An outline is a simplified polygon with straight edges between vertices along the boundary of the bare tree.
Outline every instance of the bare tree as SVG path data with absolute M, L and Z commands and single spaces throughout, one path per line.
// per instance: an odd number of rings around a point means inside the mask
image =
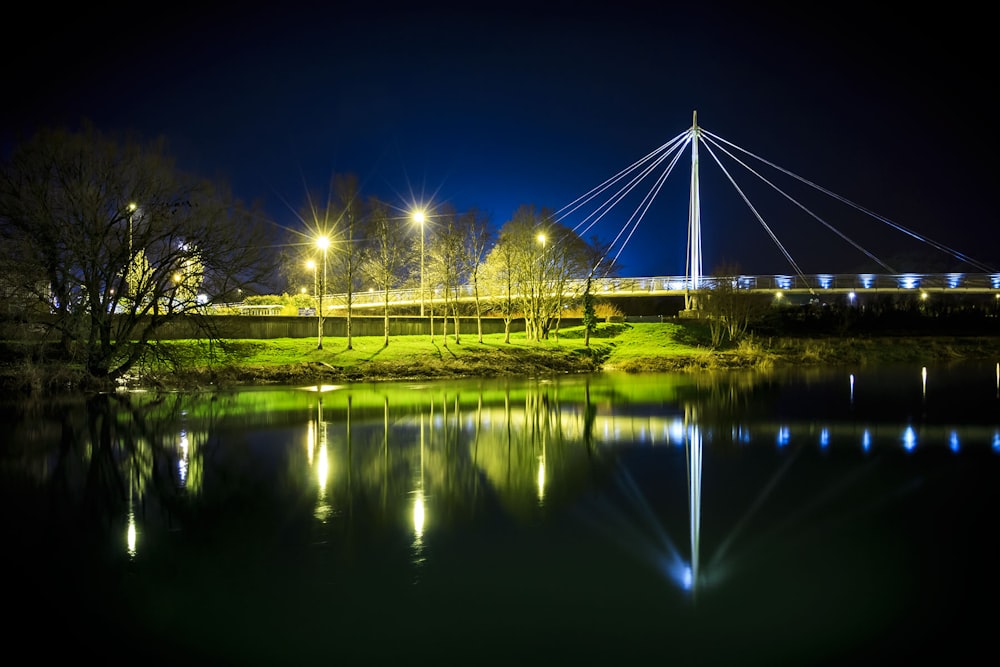
M 461 225 L 465 231 L 465 272 L 474 300 L 474 307 L 477 325 L 478 342 L 482 344 L 483 338 L 482 320 L 483 308 L 479 288 L 480 271 L 485 260 L 487 248 L 491 237 L 488 217 L 481 215 L 477 210 L 471 210 L 463 214 Z
M 443 289 L 445 300 L 442 316 L 443 326 L 443 336 L 447 336 L 447 319 L 450 313 L 454 326 L 454 342 L 459 345 L 461 341 L 460 333 L 459 296 L 465 282 L 467 259 L 465 252 L 465 232 L 460 226 L 460 220 L 453 210 L 445 210 L 438 218 L 438 230 L 431 251 L 431 255 L 434 265 L 433 272 L 439 276 Z
M 739 279 L 740 271 L 739 266 L 735 264 L 722 263 L 713 273 L 712 287 L 702 293 L 702 309 L 708 318 L 712 347 L 720 347 L 727 339 L 731 343 L 738 343 L 750 326 L 769 309 L 769 297 L 754 292 L 741 284 Z
M 352 340 L 352 321 L 353 297 L 360 274 L 360 265 L 364 256 L 363 247 L 366 237 L 364 231 L 365 218 L 361 200 L 357 177 L 352 175 L 338 175 L 334 177 L 332 191 L 337 212 L 335 234 L 338 243 L 333 255 L 333 263 L 336 268 L 334 274 L 340 278 L 339 284 L 346 296 L 346 349 L 353 349 Z
M 517 307 L 515 287 L 516 279 L 515 263 L 518 255 L 516 235 L 506 227 L 500 230 L 497 242 L 488 254 L 480 272 L 485 286 L 487 301 L 490 308 L 499 312 L 504 320 L 504 342 L 509 344 L 512 324 L 517 312 Z
M 554 220 L 552 213 L 546 210 L 536 211 L 534 207 L 527 205 L 520 207 L 500 230 L 498 242 L 487 259 L 487 268 L 492 273 L 507 280 L 506 303 L 501 294 L 500 307 L 512 317 L 515 310 L 524 316 L 526 336 L 529 340 L 539 340 L 547 337 L 554 326 L 557 331 L 563 309 L 568 299 L 576 297 L 570 292 L 571 280 L 584 277 L 589 269 L 586 259 L 594 253 L 577 234 Z
M 371 199 L 368 206 L 369 212 L 369 244 L 365 251 L 364 260 L 361 265 L 362 271 L 383 293 L 384 339 L 384 347 L 389 345 L 389 291 L 399 284 L 400 276 L 406 260 L 408 245 L 408 231 L 390 219 L 388 205 L 375 199 Z
M 256 215 L 222 188 L 177 171 L 162 140 L 145 145 L 133 137 L 108 137 L 86 123 L 78 133 L 64 129 L 44 130 L 17 146 L 0 170 L 0 231 L 3 259 L 18 290 L 56 316 L 42 322 L 59 337 L 71 359 L 81 361 L 87 376 L 98 384 L 110 384 L 124 376 L 155 349 L 156 335 L 164 326 L 183 317 L 207 337 L 213 337 L 210 318 L 201 317 L 209 305 L 229 299 L 237 290 L 259 287 L 272 270 L 261 249 L 269 245 L 262 216 Z

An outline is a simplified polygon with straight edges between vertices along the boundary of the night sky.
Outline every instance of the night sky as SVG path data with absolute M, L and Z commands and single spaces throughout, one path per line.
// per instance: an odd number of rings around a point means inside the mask
M 850 202 L 990 267 L 1000 267 L 997 229 L 994 28 L 986 8 L 909 4 L 900 12 L 843 4 L 623 2 L 605 3 L 295 3 L 222 5 L 209 9 L 181 4 L 26 8 L 19 24 L 5 25 L 2 148 L 40 126 L 77 126 L 85 119 L 110 132 L 133 130 L 149 140 L 164 136 L 182 168 L 228 182 L 244 200 L 263 200 L 274 225 L 295 230 L 307 192 L 325 193 L 333 174 L 357 174 L 364 195 L 378 196 L 398 208 L 401 222 L 414 205 L 479 209 L 499 228 L 522 203 L 559 211 L 691 127 L 695 110 L 701 128 Z M 804 273 L 849 273 L 866 268 L 863 254 L 801 211 L 802 205 L 898 271 L 984 270 L 965 266 L 849 207 L 773 171 L 760 171 L 801 205 L 796 206 L 731 161 L 725 167 L 744 188 L 753 211 L 702 147 L 700 169 L 704 269 L 733 263 L 746 273 L 789 273 L 789 263 L 757 218 L 761 217 Z M 623 276 L 683 275 L 685 268 L 691 153 L 687 148 L 625 244 L 619 234 L 640 207 L 639 194 L 623 200 L 587 232 L 613 245 Z M 591 205 L 561 220 L 577 227 Z M 654 186 L 652 176 L 637 189 L 644 194 Z

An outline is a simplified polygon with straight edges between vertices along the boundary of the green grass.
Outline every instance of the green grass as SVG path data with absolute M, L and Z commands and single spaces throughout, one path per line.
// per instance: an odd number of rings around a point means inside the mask
M 201 358 L 196 365 L 284 366 L 315 363 L 326 364 L 344 369 L 376 363 L 391 364 L 438 361 L 445 362 L 502 353 L 506 358 L 512 354 L 536 355 L 541 353 L 595 356 L 610 362 L 655 356 L 683 356 L 708 354 L 709 350 L 703 346 L 698 328 L 669 323 L 602 324 L 591 337 L 589 346 L 585 346 L 582 326 L 565 329 L 545 340 L 529 342 L 523 332 L 511 334 L 510 343 L 505 343 L 503 334 L 484 334 L 481 344 L 476 335 L 463 334 L 457 343 L 452 336 L 394 336 L 386 346 L 383 337 L 352 337 L 350 350 L 344 337 L 324 337 L 322 349 L 318 349 L 316 338 L 285 338 L 262 340 L 227 340 L 220 349 L 214 347 L 214 359 L 209 357 L 207 348 L 194 341 L 176 341 L 165 345 L 187 349 L 186 358 L 196 357 L 195 349 L 201 349 Z
M 567 328 L 543 341 L 528 341 L 523 333 L 514 333 L 506 344 L 502 334 L 485 334 L 481 343 L 475 334 L 464 334 L 457 343 L 452 336 L 392 336 L 386 346 L 382 336 L 352 338 L 350 350 L 344 337 L 326 337 L 320 350 L 316 338 L 244 339 L 210 343 L 202 340 L 166 341 L 159 344 L 159 354 L 133 369 L 129 382 L 140 386 L 189 388 L 255 384 L 315 384 L 332 382 L 517 376 L 532 377 L 604 371 L 635 374 L 741 368 L 766 369 L 778 365 L 826 365 L 945 361 L 962 358 L 1000 359 L 1000 337 L 909 337 L 869 338 L 840 337 L 747 339 L 732 349 L 712 350 L 705 322 L 682 320 L 662 323 L 602 323 L 585 346 L 582 327 Z M 79 380 L 83 371 L 63 362 L 25 357 L 19 362 L 13 358 L 1 367 L 5 385 L 18 388 L 66 387 Z

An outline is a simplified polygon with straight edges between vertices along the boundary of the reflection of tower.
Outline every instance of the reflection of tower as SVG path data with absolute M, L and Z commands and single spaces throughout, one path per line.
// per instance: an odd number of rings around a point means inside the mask
M 701 490 L 702 474 L 702 439 L 697 421 L 696 409 L 687 405 L 685 412 L 687 439 L 686 447 L 689 499 L 689 511 L 691 550 L 691 590 L 695 593 L 698 583 L 700 535 Z

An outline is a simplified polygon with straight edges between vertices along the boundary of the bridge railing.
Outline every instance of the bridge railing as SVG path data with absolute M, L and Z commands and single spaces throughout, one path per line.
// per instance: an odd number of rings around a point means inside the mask
M 592 292 L 596 294 L 622 295 L 627 294 L 675 293 L 693 290 L 710 290 L 725 285 L 731 288 L 764 291 L 815 291 L 834 290 L 838 291 L 911 290 L 962 290 L 990 291 L 1000 289 L 1000 273 L 952 273 L 849 274 L 820 274 L 803 276 L 786 274 L 720 276 L 702 276 L 695 285 L 689 277 L 675 276 L 640 278 L 612 278 L 593 281 Z
M 803 276 L 782 274 L 761 275 L 715 276 L 703 276 L 695 285 L 689 277 L 681 276 L 604 278 L 591 280 L 591 293 L 596 296 L 625 296 L 682 295 L 688 291 L 711 290 L 727 283 L 731 288 L 767 292 L 866 292 L 945 291 L 1000 292 L 1000 273 L 954 273 L 850 274 L 820 274 Z M 379 290 L 352 292 L 351 303 L 353 308 L 377 308 L 386 303 L 386 292 Z M 389 290 L 388 306 L 415 306 L 421 304 L 421 292 L 418 288 Z M 347 294 L 330 294 L 323 297 L 328 312 L 347 308 Z M 566 295 L 573 297 L 583 295 L 587 282 L 581 279 L 566 282 Z M 426 289 L 422 301 L 431 305 L 443 303 L 445 296 L 442 289 Z M 475 297 L 473 285 L 465 285 L 459 289 L 458 301 L 471 302 Z M 449 294 L 449 300 L 457 298 L 454 294 Z M 481 296 L 485 296 L 485 290 L 481 290 Z

